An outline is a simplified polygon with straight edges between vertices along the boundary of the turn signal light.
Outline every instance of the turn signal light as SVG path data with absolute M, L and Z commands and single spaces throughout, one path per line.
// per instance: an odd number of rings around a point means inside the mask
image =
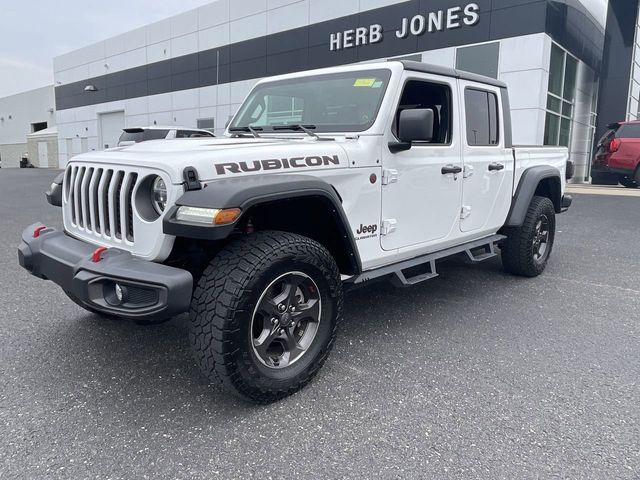
M 234 222 L 241 215 L 241 209 L 237 208 L 221 209 L 217 209 L 186 206 L 180 206 L 176 214 L 176 220 L 181 221 L 195 223 L 199 223 L 211 225 L 226 225 Z
M 220 210 L 215 217 L 214 222 L 215 225 L 224 225 L 232 223 L 240 216 L 241 210 L 238 208 L 232 208 L 228 209 Z
M 618 151 L 620 147 L 622 142 L 621 139 L 617 138 L 615 138 L 610 142 L 609 146 L 609 150 L 612 154 L 613 153 Z

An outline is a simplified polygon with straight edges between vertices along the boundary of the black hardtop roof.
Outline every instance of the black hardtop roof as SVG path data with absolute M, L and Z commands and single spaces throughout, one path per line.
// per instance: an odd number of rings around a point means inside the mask
M 408 70 L 445 76 L 486 84 L 502 88 L 508 88 L 504 82 L 485 76 L 446 67 L 414 61 L 404 60 L 399 60 L 403 65 L 405 70 Z

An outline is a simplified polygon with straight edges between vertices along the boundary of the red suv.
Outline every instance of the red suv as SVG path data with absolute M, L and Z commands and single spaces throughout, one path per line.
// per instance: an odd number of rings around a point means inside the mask
M 629 188 L 637 188 L 640 184 L 640 121 L 612 123 L 607 126 L 609 130 L 604 134 L 598 143 L 596 153 L 592 163 L 591 175 L 593 184 L 600 185 L 615 185 L 620 184 Z

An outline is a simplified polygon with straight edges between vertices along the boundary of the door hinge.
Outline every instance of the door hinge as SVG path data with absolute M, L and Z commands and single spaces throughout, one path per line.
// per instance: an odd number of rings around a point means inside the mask
M 463 172 L 463 178 L 468 178 L 474 175 L 474 170 L 473 166 L 469 165 L 464 165 Z
M 391 183 L 397 182 L 398 178 L 398 171 L 394 169 L 384 169 L 382 173 L 382 185 L 387 185 Z
M 460 216 L 461 219 L 465 219 L 470 216 L 471 212 L 471 206 L 462 206 Z
M 388 220 L 383 220 L 381 230 L 381 235 L 387 235 L 395 231 L 396 229 L 397 223 L 396 219 L 386 219 Z

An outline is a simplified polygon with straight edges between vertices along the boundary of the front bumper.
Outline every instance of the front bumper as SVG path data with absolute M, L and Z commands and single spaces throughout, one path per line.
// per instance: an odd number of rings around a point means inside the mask
M 91 261 L 95 246 L 73 238 L 52 228 L 45 228 L 34 238 L 34 231 L 42 224 L 34 224 L 24 230 L 18 252 L 19 264 L 36 277 L 51 280 L 91 309 L 107 314 L 137 320 L 162 320 L 186 312 L 189 307 L 192 292 L 193 278 L 188 271 L 139 259 L 125 251 L 113 248 L 105 250 L 98 262 Z M 116 283 L 119 287 L 120 299 L 116 293 Z

